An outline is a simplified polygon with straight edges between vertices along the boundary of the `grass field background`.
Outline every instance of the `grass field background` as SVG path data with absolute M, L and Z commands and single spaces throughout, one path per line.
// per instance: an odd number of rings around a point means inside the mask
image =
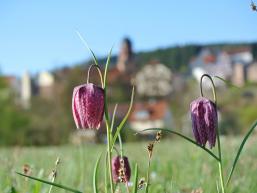
M 94 165 L 100 153 L 105 151 L 104 145 L 87 144 L 82 146 L 72 146 L 72 145 L 56 147 L 51 147 L 1 148 L 0 151 L 0 188 L 1 192 L 10 192 L 12 186 L 18 193 L 43 192 L 48 192 L 49 186 L 33 181 L 24 178 L 15 174 L 15 170 L 22 172 L 22 165 L 29 164 L 32 168 L 32 175 L 41 178 L 47 179 L 53 168 L 57 157 L 60 157 L 61 161 L 58 171 L 56 182 L 69 186 L 87 193 L 92 191 L 92 178 Z M 191 192 L 196 189 L 201 188 L 204 193 L 210 193 L 217 192 L 216 185 L 218 178 L 218 172 L 216 162 L 198 147 L 194 146 L 187 142 L 177 138 L 166 138 L 155 146 L 151 170 L 151 180 L 150 193 L 168 193 Z M 248 141 L 238 164 L 230 185 L 229 192 L 237 193 L 257 193 L 257 142 L 255 135 Z M 128 143 L 124 145 L 125 153 L 129 158 L 132 169 L 137 161 L 139 166 L 139 177 L 146 177 L 147 161 L 148 156 L 146 148 L 148 141 L 137 143 Z M 224 161 L 227 174 L 228 173 L 234 157 L 241 140 L 241 137 L 231 138 L 222 138 L 224 157 Z M 100 189 L 104 190 L 104 163 L 102 158 L 99 176 Z M 66 191 L 53 188 L 52 193 L 63 193 Z M 145 192 L 143 190 L 138 192 Z

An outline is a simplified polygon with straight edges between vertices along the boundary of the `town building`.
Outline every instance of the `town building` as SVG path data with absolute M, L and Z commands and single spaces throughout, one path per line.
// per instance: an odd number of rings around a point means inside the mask
M 53 97 L 54 87 L 54 76 L 50 73 L 46 71 L 42 72 L 40 72 L 37 78 L 37 82 L 39 95 L 43 98 L 47 99 L 51 99 Z
M 30 107 L 30 101 L 32 94 L 32 82 L 31 77 L 28 71 L 27 71 L 22 75 L 21 79 L 20 96 L 22 106 L 26 109 Z
M 171 94 L 172 90 L 172 73 L 170 69 L 163 64 L 157 61 L 153 61 L 148 64 L 144 65 L 142 69 L 138 71 L 135 77 L 135 83 L 137 91 L 137 94 L 141 96 L 142 97 L 150 97 L 148 98 L 154 97 L 158 97 L 156 98 L 168 96 Z
M 248 82 L 253 83 L 257 83 L 257 62 L 254 63 L 248 66 L 247 70 L 246 74 L 247 72 L 247 78 Z
M 248 78 L 248 73 L 253 80 L 253 73 L 250 72 L 253 61 L 253 56 L 250 47 L 239 47 L 237 48 L 223 49 L 219 49 L 203 48 L 197 56 L 193 59 L 189 65 L 191 70 L 192 75 L 199 81 L 202 75 L 206 73 L 212 76 L 217 76 L 221 77 L 226 80 L 232 81 L 233 84 L 240 86 L 244 85 Z M 218 80 L 214 79 L 216 86 L 221 86 L 225 84 Z M 254 66 L 252 69 L 254 70 Z M 250 68 L 250 70 L 247 69 Z
M 149 100 L 151 101 L 139 102 L 134 103 L 134 107 L 130 117 L 129 120 L 130 127 L 134 130 L 138 132 L 140 132 L 145 129 L 162 128 L 170 128 L 172 124 L 172 117 L 170 109 L 169 102 L 166 100 Z M 140 134 L 151 134 L 156 133 L 156 131 L 147 131 Z

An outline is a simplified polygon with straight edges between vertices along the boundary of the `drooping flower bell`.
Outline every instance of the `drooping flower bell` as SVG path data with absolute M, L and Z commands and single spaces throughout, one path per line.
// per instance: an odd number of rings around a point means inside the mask
M 202 75 L 200 82 L 201 96 L 202 97 L 200 97 L 192 102 L 191 101 L 190 108 L 191 113 L 192 125 L 193 133 L 197 143 L 201 145 L 201 146 L 205 146 L 207 142 L 208 141 L 210 148 L 214 147 L 216 142 L 216 138 L 218 126 L 218 117 L 216 103 L 216 95 L 215 86 L 213 81 L 210 75 L 206 74 Z M 203 97 L 202 83 L 204 77 L 207 77 L 211 81 L 214 99 L 215 102 L 213 102 L 207 98 Z
M 119 183 L 120 182 L 125 183 L 129 182 L 131 174 L 131 171 L 128 159 L 126 156 L 124 156 L 121 158 L 120 156 L 116 156 L 112 158 L 112 170 L 113 180 L 115 183 Z
M 74 88 L 73 92 L 72 105 L 72 110 L 75 123 L 78 129 L 88 129 L 86 128 L 94 129 L 98 129 L 100 126 L 103 119 L 104 109 L 104 91 L 102 88 L 95 85 L 91 83 L 87 83 L 87 84 L 80 85 Z
M 200 97 L 192 102 L 190 105 L 192 123 L 193 133 L 196 140 L 199 145 L 205 146 L 207 141 L 208 141 L 210 148 L 214 147 L 215 146 L 216 138 L 216 133 L 218 122 L 217 111 L 215 103 L 214 103 L 208 99 L 204 98 L 205 97 Z

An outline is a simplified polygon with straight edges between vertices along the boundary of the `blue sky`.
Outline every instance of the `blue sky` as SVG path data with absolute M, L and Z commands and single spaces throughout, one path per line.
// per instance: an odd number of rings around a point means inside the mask
M 250 10 L 250 0 L 217 0 L 213 1 L 199 0 L 195 1 L 189 0 L 180 1 L 168 0 L 151 1 L 141 0 L 132 0 L 128 1 L 116 0 L 103 1 L 97 0 L 76 0 L 72 1 L 50 0 L 40 1 L 26 0 L 22 1 L 14 0 L 12 1 L 0 1 L 0 69 L 3 74 L 10 74 L 19 75 L 27 70 L 33 73 L 43 70 L 47 70 L 66 65 L 73 65 L 89 58 L 90 54 L 85 48 L 76 34 L 74 30 L 78 29 L 84 37 L 97 56 L 104 56 L 109 50 L 114 43 L 114 53 L 117 53 L 123 37 L 127 36 L 132 38 L 135 51 L 148 50 L 180 44 L 195 43 L 253 41 L 257 41 L 257 13 Z

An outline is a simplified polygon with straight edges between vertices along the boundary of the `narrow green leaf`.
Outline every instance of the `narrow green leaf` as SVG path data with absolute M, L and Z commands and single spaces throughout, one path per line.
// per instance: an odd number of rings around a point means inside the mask
M 101 153 L 100 156 L 99 156 L 95 165 L 93 179 L 93 185 L 94 193 L 98 193 L 97 180 L 98 175 L 96 174 L 98 174 L 99 162 L 101 158 Z
M 36 182 L 34 185 L 34 193 L 39 193 L 41 189 L 42 185 L 42 183 L 40 182 Z M 44 171 L 45 170 L 41 169 L 38 174 L 37 177 L 37 178 L 41 178 L 43 175 Z
M 109 52 L 105 67 L 104 76 L 104 81 L 103 79 L 104 85 L 104 96 L 105 96 L 104 98 L 105 102 L 104 100 L 105 105 L 104 106 L 105 110 L 104 115 L 105 113 L 106 126 L 109 127 L 110 127 L 110 122 L 108 108 L 107 90 L 107 74 L 109 65 L 112 52 L 113 46 L 110 50 L 110 52 Z M 111 139 L 112 141 L 112 138 Z
M 106 86 L 107 81 L 106 83 L 107 79 L 107 75 L 108 69 L 110 62 L 111 57 L 113 48 L 113 46 L 112 46 L 109 52 L 105 67 L 104 78 L 104 89 L 107 85 Z
M 218 181 L 216 181 L 216 185 L 217 193 L 220 193 L 219 189 L 219 185 Z
M 134 179 L 133 186 L 134 184 L 133 191 L 132 193 L 137 193 L 138 187 L 138 166 L 136 162 L 134 172 Z
M 151 129 L 147 129 L 140 131 L 142 132 L 152 130 L 158 130 L 156 131 L 160 130 L 162 131 L 171 133 L 183 138 L 189 142 L 204 150 L 205 151 L 214 158 L 218 161 L 219 161 L 219 158 L 212 152 L 208 149 L 203 146 L 200 145 L 196 142 L 188 137 L 183 135 L 183 134 L 178 133 L 178 132 L 167 129 L 153 128 L 149 128 Z
M 117 138 L 120 133 L 120 132 L 123 128 L 129 116 L 132 109 L 134 98 L 134 87 L 133 85 L 132 91 L 130 105 L 128 110 L 125 116 L 117 128 L 117 129 L 113 138 L 112 142 L 111 151 L 112 151 L 115 144 Z
M 117 107 L 118 106 L 116 103 L 113 111 L 113 114 L 111 124 L 111 131 L 113 131 L 113 128 L 115 120 Z
M 71 192 L 78 193 L 83 193 L 79 191 L 65 186 L 55 183 L 54 183 L 47 181 L 34 177 L 30 176 L 17 172 L 16 173 L 20 175 L 34 180 L 50 185 L 66 190 Z
M 120 134 L 119 132 L 118 137 L 120 149 L 120 156 L 123 157 L 123 146 L 122 139 Z M 114 145 L 114 147 L 115 147 L 115 146 Z
M 245 136 L 242 142 L 243 143 L 241 143 L 236 156 L 233 163 L 228 179 L 226 183 L 226 187 L 228 185 L 230 181 L 233 174 L 234 170 L 236 166 L 242 151 L 245 144 L 252 133 L 257 125 L 257 119 L 254 124 L 251 127 L 248 132 Z
M 93 57 L 93 59 L 96 65 L 98 65 L 98 62 L 96 57 L 94 53 L 88 45 L 84 38 L 82 36 L 80 32 L 76 30 L 76 32 L 82 42 L 85 46 L 91 53 Z
M 109 186 L 108 179 L 108 155 L 106 152 L 105 161 L 105 193 L 108 193 Z
M 214 76 L 214 78 L 216 78 L 224 82 L 227 86 L 232 87 L 239 89 L 241 88 L 237 86 L 231 83 L 231 82 L 224 79 L 218 76 Z

